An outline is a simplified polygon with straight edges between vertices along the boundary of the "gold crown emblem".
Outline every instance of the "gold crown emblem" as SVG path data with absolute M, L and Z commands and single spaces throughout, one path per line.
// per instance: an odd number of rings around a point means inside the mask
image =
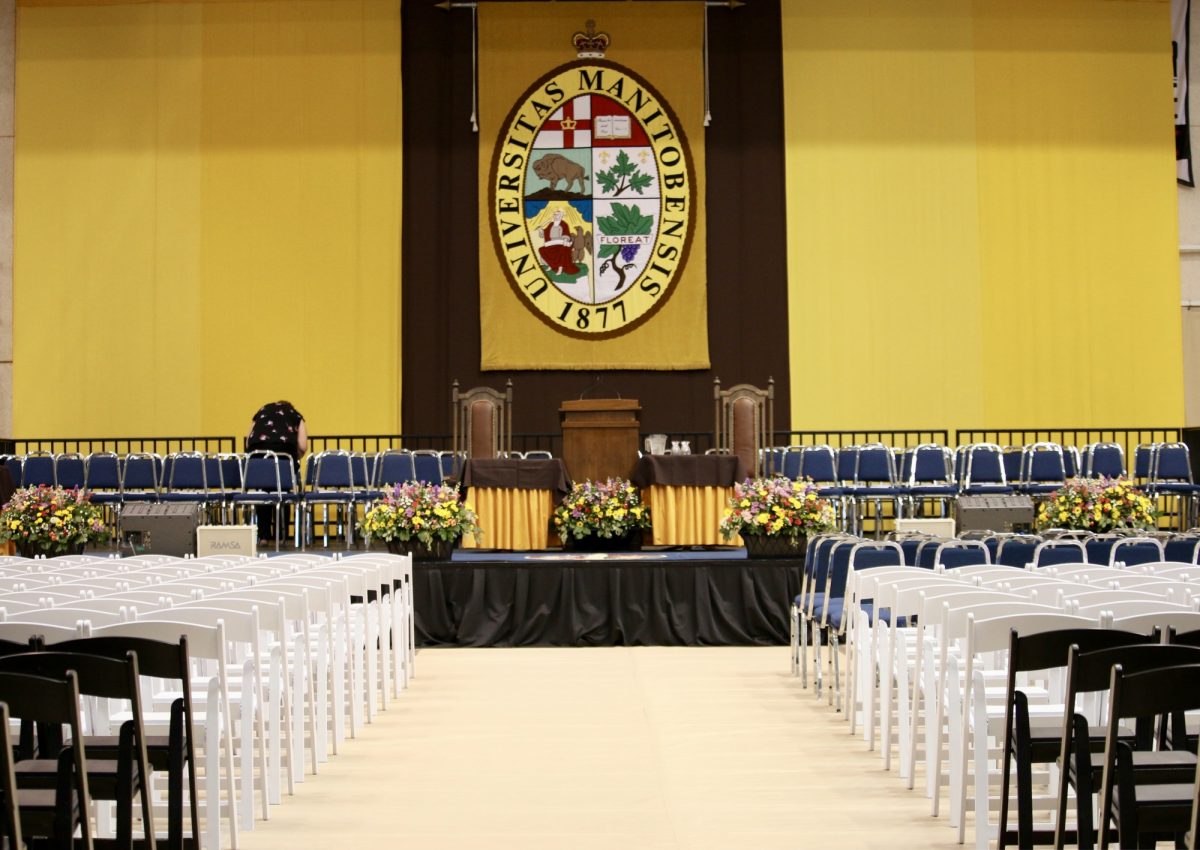
M 578 123 L 574 118 L 566 117 L 560 122 L 561 129 L 568 131 L 576 129 Z
M 596 31 L 594 20 L 587 20 L 586 25 L 586 31 L 575 33 L 572 38 L 572 43 L 576 49 L 579 58 L 603 58 L 610 43 L 609 34 Z

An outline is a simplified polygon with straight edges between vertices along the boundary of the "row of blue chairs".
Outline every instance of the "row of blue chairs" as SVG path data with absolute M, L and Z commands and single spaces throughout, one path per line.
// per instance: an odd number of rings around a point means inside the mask
M 18 487 L 45 485 L 127 493 L 129 500 L 171 500 L 172 491 L 195 491 L 234 492 L 242 489 L 249 454 L 182 452 L 160 455 L 156 453 L 132 453 L 125 455 L 102 452 L 85 455 L 76 453 L 38 453 L 2 456 L 0 460 Z M 388 480 L 395 482 L 409 480 L 439 482 L 456 474 L 461 464 L 453 452 L 388 450 L 380 453 L 353 453 L 360 461 L 368 484 L 375 484 L 377 472 L 383 474 L 385 457 Z M 308 456 L 311 469 L 318 454 Z
M 884 503 L 893 505 L 893 516 L 919 515 L 926 502 L 933 502 L 945 517 L 958 495 L 1026 494 L 1035 497 L 1047 496 L 1073 477 L 1120 477 L 1128 475 L 1122 446 L 1115 443 L 1093 443 L 1080 450 L 1046 441 L 1025 446 L 1004 448 L 987 442 L 953 448 L 932 444 L 900 449 L 876 443 L 838 448 L 827 445 L 779 447 L 764 450 L 763 467 L 793 479 L 812 479 L 821 495 L 837 502 L 843 530 L 860 532 L 868 503 L 875 503 L 875 518 L 881 517 Z M 1182 443 L 1156 443 L 1137 446 L 1132 479 L 1151 496 L 1178 498 L 1180 527 L 1188 527 L 1195 518 L 1200 486 L 1193 482 L 1188 446 Z
M 36 453 L 0 456 L 0 460 L 10 473 L 15 486 L 55 485 L 65 487 L 128 492 L 133 500 L 159 499 L 175 490 L 209 490 L 231 492 L 242 489 L 248 455 L 243 453 L 220 453 L 181 452 L 164 455 L 153 453 L 133 453 L 122 456 L 111 453 Z M 448 451 L 389 449 L 378 453 L 352 452 L 356 465 L 355 476 L 363 486 L 377 486 L 405 481 L 437 483 L 459 475 L 462 464 L 461 455 Z M 527 452 L 509 452 L 506 457 L 529 459 L 551 459 L 550 451 L 534 450 Z M 314 469 L 315 460 L 321 453 L 309 455 L 308 468 Z
M 281 529 L 290 515 L 296 520 L 295 543 L 299 548 L 313 536 L 313 507 L 323 507 L 325 546 L 329 541 L 329 510 L 333 508 L 338 532 L 353 543 L 353 510 L 380 499 L 386 489 L 405 482 L 439 483 L 457 474 L 462 459 L 450 452 L 393 450 L 370 454 L 334 450 L 308 455 L 302 480 L 298 480 L 292 458 L 275 453 L 219 454 L 180 452 L 162 456 L 153 453 L 43 454 L 4 457 L 3 463 L 18 486 L 53 485 L 89 489 L 94 503 L 111 508 L 118 528 L 122 507 L 134 503 L 202 502 L 213 522 L 257 521 L 257 507 L 274 511 L 277 549 L 282 540 Z
M 826 487 L 893 486 L 911 491 L 928 490 L 930 495 L 1023 492 L 1039 495 L 1053 491 L 1070 478 L 1126 477 L 1129 473 L 1122 448 L 1118 443 L 1093 443 L 1081 450 L 1048 441 L 1022 446 L 1003 447 L 992 443 L 976 443 L 952 449 L 934 443 L 899 449 L 878 442 L 837 448 L 827 445 L 793 446 L 764 449 L 763 455 L 764 469 L 795 479 L 808 478 Z M 1171 492 L 1193 486 L 1189 450 L 1185 443 L 1151 443 L 1136 447 L 1133 480 L 1162 492 Z

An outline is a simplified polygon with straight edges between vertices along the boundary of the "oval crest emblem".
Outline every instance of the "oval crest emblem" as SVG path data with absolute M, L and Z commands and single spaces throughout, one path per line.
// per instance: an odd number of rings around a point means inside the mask
M 490 226 L 497 255 L 515 294 L 543 321 L 564 334 L 596 340 L 628 332 L 651 317 L 669 299 L 686 262 L 693 231 L 693 167 L 685 134 L 670 107 L 648 82 L 629 69 L 607 60 L 591 59 L 564 64 L 535 82 L 514 106 L 500 129 L 490 168 Z

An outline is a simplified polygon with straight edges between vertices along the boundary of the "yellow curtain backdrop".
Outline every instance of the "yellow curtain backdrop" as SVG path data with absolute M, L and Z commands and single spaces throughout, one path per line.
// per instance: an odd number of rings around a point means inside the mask
M 479 9 L 479 210 L 480 294 L 482 369 L 579 369 L 691 369 L 709 366 L 706 309 L 703 94 L 701 54 L 703 10 L 699 5 L 666 2 L 559 4 L 513 2 L 482 4 Z M 542 75 L 576 58 L 571 35 L 585 28 L 586 18 L 594 18 L 597 30 L 610 34 L 612 41 L 605 58 L 634 70 L 656 87 L 673 109 L 688 139 L 696 181 L 691 196 L 695 226 L 686 267 L 676 283 L 676 290 L 658 312 L 641 327 L 611 340 L 590 340 L 568 337 L 546 326 L 515 296 L 493 249 L 486 182 L 500 125 L 523 92 Z
M 1174 425 L 1182 421 L 1182 368 L 1168 2 L 1109 2 L 1102 0 L 870 0 L 789 0 L 783 6 L 793 429 Z
M 400 11 L 395 0 L 325 0 L 219 3 L 18 2 L 16 73 L 14 435 L 89 436 L 245 433 L 254 410 L 264 402 L 286 396 L 307 416 L 311 432 L 395 432 L 399 426 L 400 197 Z

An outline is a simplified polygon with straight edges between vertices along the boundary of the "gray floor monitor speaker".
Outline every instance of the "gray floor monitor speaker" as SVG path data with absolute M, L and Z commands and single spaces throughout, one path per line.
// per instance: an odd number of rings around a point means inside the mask
M 203 522 L 204 510 L 202 503 L 196 502 L 174 503 L 135 503 L 127 505 L 122 509 L 120 525 L 120 542 L 122 551 L 134 554 L 160 554 L 182 556 L 196 553 L 196 529 Z
M 956 511 L 957 528 L 959 532 L 977 530 L 986 530 L 999 532 L 1032 531 L 1034 522 L 1034 507 L 1031 497 L 1024 495 L 996 495 L 963 495 L 958 497 Z

